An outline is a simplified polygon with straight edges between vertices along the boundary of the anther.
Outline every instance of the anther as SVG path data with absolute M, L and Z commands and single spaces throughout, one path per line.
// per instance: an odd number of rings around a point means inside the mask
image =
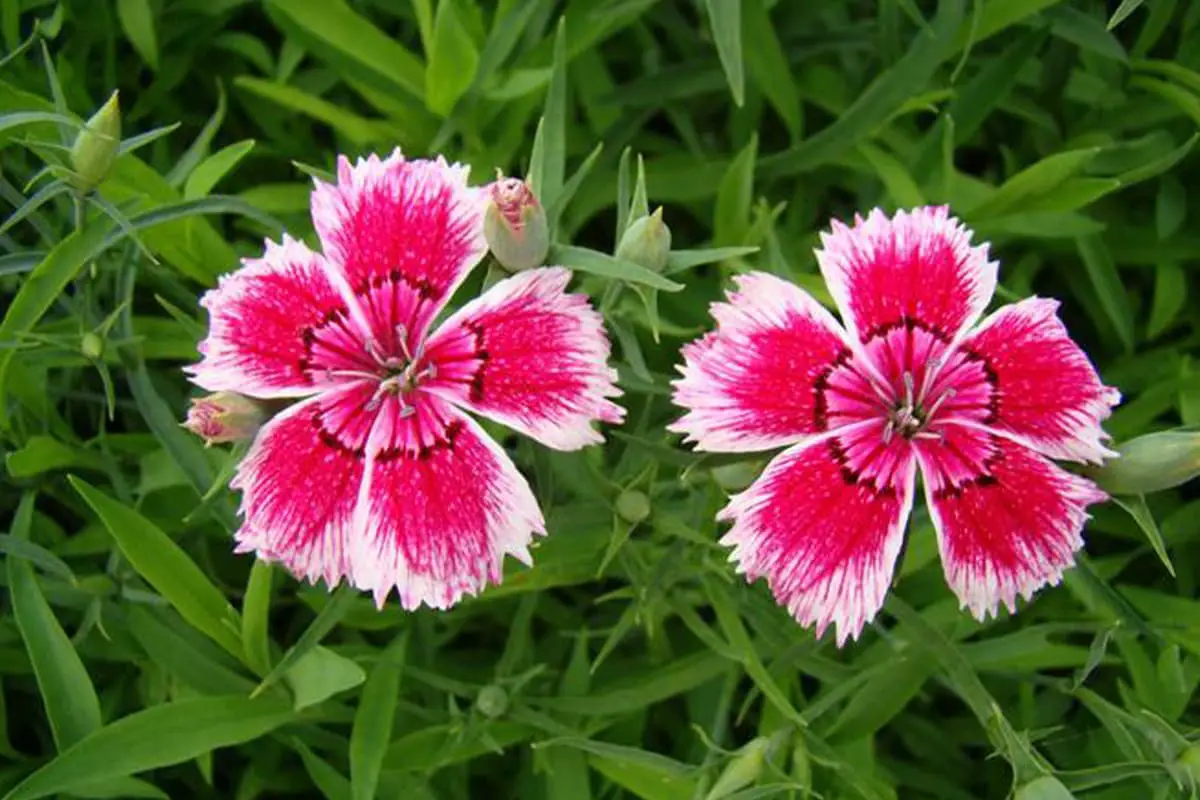
M 399 418 L 404 419 L 408 418 L 416 414 L 416 407 L 409 405 L 404 405 L 399 412 Z

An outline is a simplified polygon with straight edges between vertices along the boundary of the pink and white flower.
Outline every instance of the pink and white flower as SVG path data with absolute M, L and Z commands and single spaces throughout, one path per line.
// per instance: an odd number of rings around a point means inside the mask
M 544 533 L 544 520 L 529 486 L 510 459 L 465 411 L 495 420 L 556 449 L 571 450 L 602 441 L 592 422 L 620 422 L 624 411 L 608 399 L 619 395 L 602 320 L 583 295 L 565 293 L 571 273 L 558 267 L 531 270 L 500 282 L 429 331 L 457 287 L 487 252 L 483 234 L 484 190 L 467 186 L 467 169 L 441 160 L 405 160 L 398 151 L 386 159 L 339 160 L 336 184 L 316 182 L 311 211 L 323 254 L 287 237 L 221 281 L 201 302 L 211 315 L 209 337 L 199 346 L 204 360 L 190 368 L 193 382 L 210 391 L 234 391 L 257 398 L 300 398 L 261 429 L 232 484 L 243 492 L 238 548 L 281 563 L 299 577 L 336 584 L 344 578 L 382 604 L 394 586 L 404 607 L 446 607 L 500 579 L 505 554 L 529 563 L 532 536 Z
M 1050 458 L 1096 463 L 1112 455 L 1100 425 L 1121 397 L 1104 384 L 1057 317 L 1057 302 L 1035 297 L 1001 308 L 978 323 L 996 288 L 997 265 L 945 207 L 884 215 L 879 209 L 849 227 L 835 221 L 816 257 L 846 326 L 795 285 L 762 272 L 741 275 L 727 302 L 713 304 L 717 330 L 686 346 L 673 399 L 688 412 L 670 428 L 687 436 L 700 450 L 740 452 L 786 447 L 747 490 L 735 496 L 718 517 L 734 524 L 722 540 L 750 580 L 764 575 L 779 602 L 820 636 L 832 622 L 839 645 L 856 636 L 881 608 L 900 552 L 919 468 L 948 583 L 960 602 L 980 620 L 1058 580 L 1080 547 L 1087 505 L 1108 499 L 1094 484 L 1051 463 Z

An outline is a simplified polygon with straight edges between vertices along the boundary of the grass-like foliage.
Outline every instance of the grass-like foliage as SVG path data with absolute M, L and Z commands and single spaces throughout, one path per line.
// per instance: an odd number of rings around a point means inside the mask
M 0 457 L 0 798 L 54 797 L 614 800 L 978 798 L 1194 798 L 1200 776 L 1195 693 L 1200 677 L 1200 497 L 1185 479 L 1200 468 L 1196 438 L 1143 449 L 1146 470 L 1176 469 L 1163 491 L 1124 494 L 1091 509 L 1084 552 L 1060 584 L 982 624 L 961 609 L 944 581 L 931 520 L 919 502 L 889 601 L 861 638 L 842 649 L 797 624 L 766 590 L 734 574 L 714 513 L 759 473 L 767 455 L 699 455 L 664 430 L 681 413 L 668 402 L 681 345 L 711 327 L 708 309 L 741 270 L 780 274 L 829 302 L 812 253 L 820 231 L 859 212 L 947 203 L 1001 262 L 997 304 L 1035 295 L 1062 299 L 1065 324 L 1124 401 L 1105 425 L 1116 441 L 1200 424 L 1199 234 L 1200 3 L 1186 0 L 187 0 L 0 0 Z M 566 264 L 606 318 L 629 417 L 601 446 L 563 454 L 490 426 L 532 486 L 548 522 L 530 568 L 510 562 L 503 583 L 444 612 L 377 609 L 368 594 L 299 583 L 284 571 L 233 552 L 239 500 L 227 483 L 247 445 L 207 447 L 180 424 L 196 391 L 183 374 L 208 326 L 197 297 L 281 232 L 315 242 L 308 206 L 313 176 L 329 176 L 337 157 L 399 148 L 412 158 L 440 154 L 471 165 L 474 182 L 529 175 L 547 208 L 551 263 Z M 626 226 L 662 205 L 674 249 L 661 273 L 613 255 Z M 86 122 L 118 90 L 120 144 L 96 121 Z M 488 261 L 457 292 L 456 306 L 501 275 Z

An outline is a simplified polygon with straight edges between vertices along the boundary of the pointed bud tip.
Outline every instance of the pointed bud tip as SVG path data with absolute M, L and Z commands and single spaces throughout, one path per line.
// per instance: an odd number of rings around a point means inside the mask
M 621 239 L 615 255 L 619 258 L 635 263 L 654 272 L 661 272 L 666 266 L 671 250 L 671 233 L 663 218 L 663 209 L 660 205 L 651 215 L 640 217 L 630 223 Z
M 111 169 L 119 152 L 121 133 L 121 120 L 118 91 L 114 90 L 106 102 L 85 123 L 77 135 L 71 151 L 71 163 L 73 172 L 71 184 L 82 193 L 89 192 L 101 183 Z
M 1088 469 L 1088 474 L 1106 492 L 1116 495 L 1145 494 L 1174 488 L 1200 476 L 1200 431 L 1171 430 L 1147 434 L 1122 443 L 1117 449 L 1118 456 L 1098 468 Z

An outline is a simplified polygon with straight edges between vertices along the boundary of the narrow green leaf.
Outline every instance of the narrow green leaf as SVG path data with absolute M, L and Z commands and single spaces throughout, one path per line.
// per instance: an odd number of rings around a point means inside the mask
M 285 674 L 285 679 L 292 691 L 295 711 L 299 711 L 322 702 L 336 694 L 353 688 L 364 682 L 367 675 L 357 663 L 321 646 L 315 646 L 295 661 Z
M 9 589 L 14 617 L 30 660 L 57 749 L 62 752 L 101 727 L 101 714 L 98 698 L 85 666 L 42 594 L 31 566 L 27 560 L 10 556 L 6 559 Z M 31 527 L 36 494 L 27 492 L 22 498 L 13 523 L 13 539 L 27 541 Z
M 1062 5 L 1050 10 L 1046 15 L 1051 21 L 1051 32 L 1056 36 L 1103 57 L 1120 62 L 1128 62 L 1128 55 L 1120 42 L 1099 18 L 1080 10 L 1067 5 Z
M 1099 153 L 1099 148 L 1092 147 L 1058 153 L 1047 157 L 1013 175 L 982 202 L 969 209 L 966 213 L 971 220 L 986 220 L 1004 215 L 1020 209 L 1025 200 L 1042 195 L 1081 171 Z
M 841 156 L 869 136 L 907 102 L 924 89 L 940 65 L 951 55 L 953 39 L 963 20 L 963 0 L 940 0 L 935 18 L 928 29 L 917 34 L 907 53 L 895 64 L 872 83 L 834 122 L 789 150 L 761 159 L 760 166 L 764 173 L 775 178 L 809 171 Z
M 556 245 L 551 247 L 546 263 L 559 264 L 586 273 L 648 286 L 670 292 L 683 290 L 683 285 L 670 280 L 637 264 L 586 248 L 563 245 Z
M 299 738 L 292 739 L 292 745 L 300 755 L 306 769 L 311 779 L 327 800 L 351 800 L 351 784 L 345 777 L 332 766 L 318 756 Z
M 389 125 L 379 120 L 368 119 L 295 87 L 246 75 L 235 77 L 234 85 L 289 110 L 297 112 L 329 126 L 355 144 L 361 146 L 383 141 L 393 136 Z
M 419 98 L 423 96 L 425 82 L 424 67 L 418 58 L 364 17 L 355 12 L 344 0 L 325 0 L 315 3 L 310 0 L 267 0 L 267 8 L 273 19 L 300 40 L 307 48 L 339 67 L 345 67 L 351 75 L 365 79 L 382 89 L 395 88 Z
M 472 83 L 479 61 L 479 54 L 459 15 L 457 0 L 439 0 L 433 27 L 433 36 L 429 52 L 428 66 L 425 73 L 425 101 L 429 110 L 440 116 L 447 116 Z
M 555 36 L 551 78 L 548 88 L 539 133 L 542 137 L 539 163 L 531 165 L 530 175 L 538 175 L 534 188 L 541 202 L 547 206 L 553 206 L 562 190 L 565 172 L 566 152 L 567 84 L 567 51 L 565 22 L 560 19 Z
M 159 67 L 159 53 L 152 7 L 149 0 L 117 0 L 117 17 L 129 41 L 142 59 L 152 70 L 157 71 Z
M 23 279 L 0 324 L 0 343 L 9 343 L 31 330 L 90 259 L 94 257 L 109 230 L 108 224 L 97 223 L 71 234 L 56 245 L 35 269 Z M 15 347 L 0 348 L 0 422 L 5 422 L 5 397 L 8 366 L 16 352 Z
M 188 177 L 184 190 L 185 199 L 194 199 L 208 195 L 217 183 L 237 165 L 240 160 L 253 150 L 255 142 L 252 138 L 224 147 L 198 164 Z
M 670 253 L 664 274 L 672 274 L 694 268 L 701 265 L 739 258 L 758 252 L 760 248 L 753 246 L 735 246 L 706 249 L 688 250 L 674 250 Z
M 763 0 L 742 0 L 742 36 L 744 41 L 752 43 L 744 52 L 746 66 L 755 82 L 768 101 L 779 115 L 793 142 L 799 140 L 803 131 L 800 93 L 792 73 L 792 69 L 769 14 L 767 3 Z
M 343 586 L 334 592 L 332 597 L 297 641 L 263 679 L 255 690 L 254 696 L 260 695 L 288 673 L 296 663 L 321 642 L 324 638 L 343 618 L 357 599 L 357 594 L 350 586 Z
M 742 52 L 741 0 L 706 0 L 710 26 L 720 62 L 725 73 L 735 104 L 740 107 L 744 104 L 745 85 Z
M 1172 262 L 1159 264 L 1155 271 L 1155 281 L 1153 299 L 1146 331 L 1146 339 L 1155 339 L 1165 332 L 1172 324 L 1187 304 L 1188 289 L 1186 272 L 1177 264 Z
M 1113 497 L 1112 501 L 1130 515 L 1143 533 L 1154 551 L 1171 576 L 1175 577 L 1175 570 L 1166 549 L 1165 543 L 1157 525 L 1143 496 L 1139 495 L 1135 497 Z
M 11 477 L 19 479 L 25 479 L 51 471 L 73 467 L 98 470 L 103 468 L 103 462 L 96 454 L 84 449 L 67 445 L 50 436 L 37 435 L 29 438 L 23 447 L 8 453 L 5 458 L 6 469 Z
M 894 206 L 898 208 L 908 208 L 926 205 L 926 199 L 913 178 L 903 164 L 896 158 L 881 148 L 869 143 L 859 144 L 858 150 L 876 172 L 884 186 Z
M 208 640 L 195 634 L 169 609 L 150 609 L 136 605 L 129 608 L 126 614 L 129 631 L 151 660 L 174 678 L 202 693 L 212 695 L 248 695 L 255 684 L 237 671 L 235 664 L 228 663 L 223 652 L 208 644 Z
M 70 483 L 99 517 L 116 541 L 125 557 L 144 579 L 157 591 L 193 626 L 210 637 L 238 659 L 244 658 L 239 634 L 241 625 L 238 614 L 227 601 L 224 595 L 181 548 L 156 526 L 136 511 L 111 498 L 75 476 L 70 476 Z
M 25 538 L 7 534 L 0 534 L 0 552 L 10 558 L 23 560 L 47 574 L 61 578 L 72 584 L 76 584 L 77 580 L 70 566 L 51 551 Z
M 258 675 L 265 675 L 270 669 L 270 642 L 269 621 L 273 567 L 269 562 L 256 558 L 250 574 L 242 606 L 242 624 L 241 637 L 247 663 Z
M 739 614 L 723 585 L 714 580 L 706 580 L 704 584 L 706 593 L 720 625 L 733 651 L 737 653 L 746 671 L 762 693 L 784 717 L 800 728 L 806 727 L 807 721 L 794 707 L 761 660 L 753 643 L 742 622 Z
M 394 639 L 379 657 L 364 687 L 355 716 L 350 739 L 350 763 L 352 800 L 372 800 L 375 796 L 383 761 L 392 735 L 399 693 L 400 680 L 406 658 L 408 635 L 407 631 Z
M 718 189 L 714 213 L 713 238 L 716 245 L 734 245 L 743 243 L 750 226 L 750 215 L 754 189 L 754 172 L 756 164 L 758 145 L 758 134 L 752 134 L 750 140 L 734 159 L 722 179 Z
M 273 698 L 211 697 L 176 701 L 140 711 L 101 728 L 39 769 L 4 796 L 4 800 L 34 800 L 72 791 L 100 781 L 127 776 L 187 761 L 205 753 L 256 739 L 292 720 L 294 713 L 278 700 Z
M 1076 238 L 1076 246 L 1098 298 L 1101 307 L 1127 352 L 1133 352 L 1136 345 L 1136 336 L 1129 296 L 1125 290 L 1110 253 L 1103 240 L 1097 235 Z
M 1122 0 L 1121 4 L 1112 14 L 1107 24 L 1107 29 L 1111 30 L 1115 28 L 1136 11 L 1142 4 L 1146 0 Z

